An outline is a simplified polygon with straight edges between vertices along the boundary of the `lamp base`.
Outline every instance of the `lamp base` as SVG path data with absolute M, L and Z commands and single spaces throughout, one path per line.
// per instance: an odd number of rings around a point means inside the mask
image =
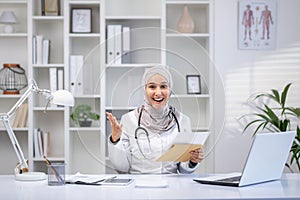
M 5 34 L 6 33 L 13 33 L 14 31 L 14 27 L 12 25 L 8 24 L 6 25 L 5 25 L 3 30 Z
M 47 177 L 45 173 L 41 172 L 25 172 L 21 174 L 16 174 L 15 177 L 17 181 L 41 181 L 46 179 Z

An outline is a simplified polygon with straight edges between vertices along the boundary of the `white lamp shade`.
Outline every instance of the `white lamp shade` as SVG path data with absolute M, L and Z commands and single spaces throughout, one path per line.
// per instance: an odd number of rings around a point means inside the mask
M 74 98 L 73 96 L 69 91 L 65 90 L 57 90 L 59 91 L 55 91 L 52 95 L 53 97 L 51 102 L 54 104 L 59 105 L 70 106 L 74 106 Z
M 13 11 L 3 11 L 0 17 L 0 23 L 5 24 L 13 24 L 17 23 L 17 19 Z

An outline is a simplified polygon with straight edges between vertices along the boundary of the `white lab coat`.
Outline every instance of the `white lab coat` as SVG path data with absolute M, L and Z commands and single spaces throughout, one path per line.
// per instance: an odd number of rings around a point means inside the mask
M 181 113 L 178 119 L 180 126 L 180 132 L 178 132 L 177 124 L 170 130 L 161 134 L 152 133 L 148 130 L 150 142 L 150 146 L 145 134 L 139 135 L 138 139 L 139 145 L 144 155 L 141 152 L 138 146 L 137 141 L 135 138 L 135 131 L 138 126 L 138 120 L 135 115 L 134 111 L 132 111 L 122 116 L 120 124 L 123 124 L 123 132 L 120 141 L 114 144 L 108 139 L 108 145 L 109 157 L 114 169 L 121 173 L 152 173 L 150 174 L 159 173 L 190 173 L 194 172 L 197 168 L 199 164 L 192 168 L 188 167 L 188 162 L 181 163 L 169 162 L 160 162 L 154 161 L 170 148 L 174 140 L 178 134 L 183 134 L 187 132 L 191 132 L 191 126 L 190 119 L 185 115 Z

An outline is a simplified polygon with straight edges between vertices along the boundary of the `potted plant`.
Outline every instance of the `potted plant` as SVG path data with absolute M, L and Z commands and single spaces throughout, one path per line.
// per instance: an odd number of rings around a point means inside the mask
M 99 120 L 100 116 L 100 115 L 96 113 L 91 111 L 92 110 L 91 106 L 85 104 L 81 104 L 77 106 L 76 105 L 75 109 L 70 116 L 73 122 L 81 127 L 90 127 L 92 123 L 92 120 L 96 120 L 95 121 Z
M 247 123 L 243 131 L 244 132 L 251 127 L 256 125 L 254 130 L 253 135 L 257 134 L 259 131 L 266 130 L 273 132 L 282 132 L 290 130 L 296 130 L 297 133 L 290 151 L 291 153 L 290 162 L 285 165 L 293 172 L 291 165 L 295 162 L 299 172 L 300 170 L 300 127 L 299 129 L 300 108 L 290 107 L 286 106 L 286 102 L 287 96 L 291 83 L 288 83 L 284 88 L 282 92 L 277 91 L 279 90 L 272 89 L 270 93 L 264 93 L 256 95 L 252 101 L 254 108 L 257 112 L 252 113 L 242 116 L 242 118 L 249 116 L 254 116 L 254 120 L 252 117 L 250 122 Z

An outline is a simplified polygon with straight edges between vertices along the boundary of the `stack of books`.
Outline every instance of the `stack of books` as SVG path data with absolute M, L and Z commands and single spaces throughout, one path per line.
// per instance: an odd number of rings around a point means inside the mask
M 35 158 L 39 158 L 48 157 L 49 153 L 50 135 L 50 133 L 48 132 L 43 131 L 39 128 L 37 128 L 35 129 L 34 130 L 33 140 L 34 146 L 33 145 L 34 151 L 33 149 L 34 156 Z
M 43 37 L 43 35 L 34 35 L 33 38 L 32 42 L 33 48 L 33 64 L 47 64 L 49 63 L 50 47 L 50 40 Z
M 23 128 L 27 126 L 28 110 L 28 103 L 23 103 L 18 109 L 16 112 L 14 120 L 12 126 L 14 128 Z

